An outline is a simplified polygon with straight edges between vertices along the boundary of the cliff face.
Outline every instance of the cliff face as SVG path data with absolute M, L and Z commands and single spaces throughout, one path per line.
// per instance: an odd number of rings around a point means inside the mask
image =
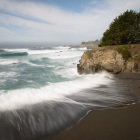
M 120 49 L 124 48 L 124 46 L 117 46 L 109 47 L 95 48 L 92 50 L 86 51 L 82 56 L 80 62 L 77 66 L 77 71 L 78 69 L 79 74 L 83 74 L 94 73 L 103 70 L 105 70 L 117 74 L 115 73 L 126 72 L 140 72 L 140 44 L 136 45 L 132 45 L 126 46 L 125 47 L 129 53 L 129 54 L 128 58 L 124 57 L 126 55 L 126 51 L 125 51 L 121 53 L 119 50 Z

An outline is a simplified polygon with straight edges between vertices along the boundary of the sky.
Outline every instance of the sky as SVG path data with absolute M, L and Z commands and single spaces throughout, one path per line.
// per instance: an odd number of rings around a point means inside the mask
M 125 11 L 131 9 L 140 12 L 140 0 L 0 0 L 0 42 L 51 42 L 74 43 L 79 43 L 83 41 L 90 41 L 102 38 L 103 32 L 108 28 L 110 24 L 113 20 L 115 18 Z

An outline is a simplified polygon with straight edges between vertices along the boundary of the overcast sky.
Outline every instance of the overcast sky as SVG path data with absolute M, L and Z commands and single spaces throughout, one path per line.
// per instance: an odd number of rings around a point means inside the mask
M 75 43 L 79 43 L 82 41 L 87 41 L 99 39 L 101 38 L 104 31 L 108 28 L 110 23 L 112 22 L 114 18 L 128 9 L 129 10 L 131 9 L 136 11 L 140 11 L 140 0 L 0 0 L 0 42 L 54 42 Z

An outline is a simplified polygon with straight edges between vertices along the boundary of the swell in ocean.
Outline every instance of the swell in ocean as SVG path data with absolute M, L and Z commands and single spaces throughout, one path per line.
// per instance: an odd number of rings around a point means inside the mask
M 114 77 L 114 76 L 106 72 L 102 72 L 97 74 L 87 75 L 80 75 L 77 73 L 76 66 L 81 56 L 86 48 L 74 48 L 59 46 L 60 47 L 46 48 L 36 48 L 2 49 L 0 52 L 0 120 L 0 140 L 30 140 L 37 139 L 44 136 L 49 136 L 66 129 L 71 127 L 87 114 L 89 111 L 102 109 L 111 108 L 122 106 L 125 104 L 136 102 L 136 99 L 129 89 L 129 85 L 122 80 Z

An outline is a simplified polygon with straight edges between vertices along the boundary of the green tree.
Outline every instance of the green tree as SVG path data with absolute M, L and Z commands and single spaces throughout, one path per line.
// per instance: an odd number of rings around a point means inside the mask
M 140 12 L 138 13 L 132 10 L 128 11 L 128 10 L 122 14 L 118 16 L 118 17 L 114 19 L 114 21 L 110 24 L 109 29 L 107 29 L 104 33 L 100 44 L 98 45 L 101 46 L 114 45 L 131 44 L 135 44 L 140 43 Z

